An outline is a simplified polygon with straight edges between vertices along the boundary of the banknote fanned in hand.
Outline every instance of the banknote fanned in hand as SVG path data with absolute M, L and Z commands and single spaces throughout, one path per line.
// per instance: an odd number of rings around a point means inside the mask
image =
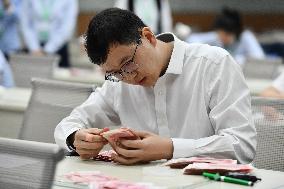
M 116 142 L 121 139 L 134 140 L 139 139 L 139 136 L 138 136 L 132 131 L 128 128 L 122 127 L 122 128 L 111 130 L 101 133 L 101 136 L 105 138 L 107 140 L 112 143 L 112 142 Z

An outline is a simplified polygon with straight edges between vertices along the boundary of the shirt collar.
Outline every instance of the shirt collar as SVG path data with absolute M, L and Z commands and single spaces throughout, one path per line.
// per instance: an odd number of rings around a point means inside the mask
M 179 39 L 172 33 L 165 33 L 158 35 L 156 38 L 164 42 L 170 42 L 174 41 L 174 45 L 170 60 L 168 67 L 165 74 L 171 73 L 174 74 L 181 74 L 182 72 L 183 65 L 184 61 L 186 46 L 185 42 L 184 42 Z

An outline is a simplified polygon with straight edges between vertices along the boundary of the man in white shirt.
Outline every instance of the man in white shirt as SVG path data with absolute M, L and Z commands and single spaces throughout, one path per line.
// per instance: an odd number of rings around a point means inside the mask
M 204 155 L 222 158 L 231 158 L 236 159 L 241 163 L 250 163 L 254 157 L 256 145 L 256 133 L 252 118 L 250 104 L 250 93 L 240 68 L 228 53 L 223 49 L 200 44 L 188 44 L 178 39 L 171 33 L 165 33 L 156 37 L 151 30 L 137 16 L 130 12 L 116 8 L 103 10 L 93 18 L 89 25 L 86 37 L 86 49 L 91 61 L 101 66 L 106 73 L 106 81 L 102 87 L 93 92 L 83 104 L 73 110 L 70 116 L 61 121 L 55 131 L 55 139 L 57 144 L 70 150 L 74 147 L 77 153 L 84 159 L 95 157 L 107 142 L 99 134 L 104 131 L 103 128 L 111 126 L 123 126 L 131 128 L 142 140 L 123 140 L 119 146 L 113 146 L 119 154 L 113 156 L 114 161 L 124 164 L 130 164 L 161 159 L 166 159 Z

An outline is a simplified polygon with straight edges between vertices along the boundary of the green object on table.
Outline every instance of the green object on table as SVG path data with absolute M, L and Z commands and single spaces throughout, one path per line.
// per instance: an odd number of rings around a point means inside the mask
M 225 182 L 238 184 L 243 185 L 249 186 L 253 186 L 253 182 L 245 180 L 233 178 L 232 177 L 222 176 L 218 174 L 220 173 L 215 174 L 213 173 L 203 172 L 203 176 L 204 176 L 212 180 L 220 181 Z

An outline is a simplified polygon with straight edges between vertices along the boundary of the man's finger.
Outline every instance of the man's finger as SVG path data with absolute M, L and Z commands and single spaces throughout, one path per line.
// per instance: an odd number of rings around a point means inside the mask
M 81 148 L 77 149 L 76 148 L 76 152 L 80 155 L 94 155 L 98 154 L 99 150 L 92 150 Z
M 150 135 L 150 133 L 145 131 L 139 131 L 131 130 L 132 132 L 141 138 L 144 138 Z
M 124 146 L 128 148 L 139 149 L 141 149 L 143 146 L 143 141 L 139 139 L 140 140 L 120 140 L 120 143 Z
M 91 128 L 86 130 L 88 131 L 88 132 L 92 134 L 99 135 L 104 132 L 108 131 L 109 129 L 110 128 L 105 128 L 101 129 L 97 128 Z
M 78 148 L 82 148 L 87 149 L 94 150 L 102 148 L 105 144 L 104 142 L 93 142 L 93 143 L 82 141 L 75 141 L 74 144 L 75 147 Z
M 141 157 L 141 150 L 129 150 L 122 148 L 118 146 L 117 147 L 116 145 L 115 150 L 118 154 L 123 156 L 129 158 Z

